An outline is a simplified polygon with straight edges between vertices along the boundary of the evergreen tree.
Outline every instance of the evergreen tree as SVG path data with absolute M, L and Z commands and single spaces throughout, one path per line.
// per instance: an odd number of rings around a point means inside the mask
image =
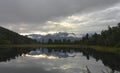
M 89 36 L 87 33 L 80 41 L 79 40 L 80 44 L 90 45 L 94 45 L 107 46 L 116 47 L 114 46 L 119 47 L 120 47 L 120 22 L 117 26 L 113 27 L 108 26 L 108 30 L 105 30 L 101 32 L 101 34 L 94 33 L 92 36 Z

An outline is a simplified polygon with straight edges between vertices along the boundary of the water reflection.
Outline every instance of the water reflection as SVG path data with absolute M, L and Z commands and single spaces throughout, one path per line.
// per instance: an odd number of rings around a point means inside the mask
M 39 49 L 37 49 L 33 51 L 31 51 L 27 54 L 25 55 L 28 56 L 29 56 L 37 58 L 44 58 L 53 59 L 64 58 L 71 57 L 75 57 L 76 53 L 75 55 L 76 52 L 73 50 L 72 49 L 68 50 L 62 50 L 64 49 L 58 50 L 45 48 L 44 49 L 42 48 Z
M 0 62 L 4 61 L 4 62 L 12 60 L 10 59 L 15 59 L 17 57 L 22 56 L 22 54 L 26 54 L 32 50 L 35 50 L 32 48 L 0 48 Z
M 98 52 L 92 49 L 78 48 L 70 49 L 72 48 L 36 48 L 38 49 L 30 48 L 10 48 L 4 49 L 6 48 L 1 48 L 0 51 L 0 73 L 6 73 L 10 72 L 15 73 L 25 73 L 27 72 L 32 73 L 36 72 L 34 73 L 88 73 L 88 70 L 86 69 L 90 69 L 91 73 L 108 73 L 108 71 L 114 73 L 120 73 L 120 55 L 109 53 L 102 52 Z
M 32 55 L 26 54 L 26 56 L 36 58 L 41 58 L 54 59 L 58 59 L 58 57 L 45 55 L 44 54 L 40 55 Z

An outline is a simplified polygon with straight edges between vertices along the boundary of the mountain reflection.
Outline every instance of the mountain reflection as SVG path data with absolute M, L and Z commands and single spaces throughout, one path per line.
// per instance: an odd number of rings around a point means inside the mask
M 115 54 L 103 52 L 99 52 L 95 50 L 91 49 L 83 48 L 73 48 L 75 49 L 69 48 L 36 48 L 38 49 L 34 48 L 0 48 L 0 62 L 7 62 L 13 60 L 11 59 L 16 59 L 16 58 L 21 56 L 26 57 L 30 57 L 38 59 L 53 59 L 68 58 L 70 57 L 74 59 L 74 57 L 76 57 L 78 53 L 85 57 L 86 57 L 87 60 L 91 60 L 91 57 L 95 59 L 97 61 L 101 60 L 104 65 L 107 66 L 114 72 L 115 70 L 120 71 L 120 56 L 119 54 Z M 81 57 L 80 55 L 79 57 Z
M 31 51 L 27 54 L 25 55 L 28 56 L 29 56 L 37 58 L 43 58 L 54 59 L 61 58 L 74 57 L 75 55 L 75 51 L 73 50 L 61 50 L 63 49 L 59 50 L 51 49 L 43 48 L 45 49 L 41 48 L 39 49 L 34 50 L 36 51 Z

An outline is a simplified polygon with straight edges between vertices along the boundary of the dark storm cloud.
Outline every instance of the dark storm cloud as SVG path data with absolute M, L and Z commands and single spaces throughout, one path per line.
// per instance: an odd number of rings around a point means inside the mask
M 67 16 L 77 13 L 84 12 L 88 12 L 93 10 L 95 11 L 100 9 L 109 7 L 119 2 L 120 0 L 0 0 L 0 22 L 1 26 L 3 24 L 13 24 L 24 23 L 29 24 L 29 26 L 33 25 L 34 24 L 38 24 L 43 23 L 49 20 L 52 20 L 56 18 L 61 17 Z M 42 25 L 44 24 L 40 24 Z

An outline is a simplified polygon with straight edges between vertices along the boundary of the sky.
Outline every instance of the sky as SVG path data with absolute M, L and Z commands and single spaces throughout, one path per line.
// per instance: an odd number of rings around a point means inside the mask
M 113 26 L 117 25 L 120 21 L 120 0 L 0 0 L 0 26 L 4 27 L 24 35 L 25 34 L 44 34 L 61 32 L 65 32 L 79 34 L 92 33 L 96 32 L 98 33 L 102 30 L 103 30 L 107 29 L 108 25 Z

